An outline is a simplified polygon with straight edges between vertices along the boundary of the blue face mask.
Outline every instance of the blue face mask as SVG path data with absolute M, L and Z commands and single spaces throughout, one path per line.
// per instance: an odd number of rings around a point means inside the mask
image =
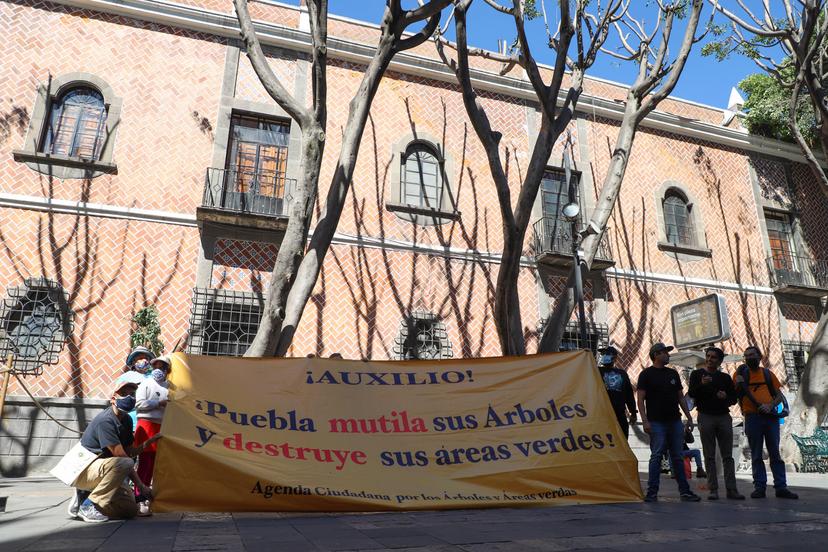
M 149 361 L 146 359 L 141 359 L 137 361 L 136 361 L 133 366 L 134 370 L 144 373 L 149 366 Z
M 128 413 L 134 410 L 136 405 L 136 398 L 133 396 L 127 396 L 116 399 L 115 404 L 118 410 Z
M 612 355 L 606 354 L 601 356 L 600 360 L 600 364 L 603 366 L 609 366 L 613 365 L 614 361 L 614 356 Z
M 154 380 L 159 384 L 165 381 L 166 377 L 166 373 L 164 370 L 156 368 L 157 369 L 153 369 L 151 375 Z

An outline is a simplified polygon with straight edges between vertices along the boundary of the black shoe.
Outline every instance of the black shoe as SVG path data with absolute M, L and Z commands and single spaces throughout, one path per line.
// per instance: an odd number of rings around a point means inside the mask
M 792 499 L 797 499 L 799 498 L 797 494 L 792 492 L 786 488 L 776 490 L 775 494 L 777 498 Z
M 698 502 L 702 499 L 699 496 L 692 492 L 688 492 L 684 493 L 681 493 L 680 498 L 682 502 Z
M 734 500 L 745 500 L 745 496 L 741 494 L 737 491 L 728 491 L 726 497 L 727 495 L 727 499 Z
M 700 468 L 696 472 L 696 478 L 698 478 L 702 479 L 707 478 L 707 474 L 706 474 L 705 470 Z
M 653 503 L 658 502 L 658 498 L 656 494 L 647 493 L 644 498 L 644 502 L 651 503 Z
M 714 491 L 710 491 L 708 496 L 708 500 L 718 500 L 719 498 L 718 491 L 712 490 Z
M 757 499 L 762 498 L 766 498 L 766 491 L 763 489 L 756 489 L 750 494 L 751 498 Z

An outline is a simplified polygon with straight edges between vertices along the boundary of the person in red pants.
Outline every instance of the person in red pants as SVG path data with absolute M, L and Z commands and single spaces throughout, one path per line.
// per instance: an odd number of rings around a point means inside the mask
M 167 355 L 152 359 L 152 377 L 146 378 L 140 384 L 136 393 L 137 426 L 135 432 L 135 444 L 139 445 L 159 434 L 164 413 L 168 400 L 168 387 L 167 376 L 170 370 L 170 361 Z M 157 446 L 154 442 L 139 455 L 137 473 L 139 478 L 147 487 L 151 486 Z M 151 515 L 149 501 L 137 494 L 139 500 L 138 515 L 143 516 Z

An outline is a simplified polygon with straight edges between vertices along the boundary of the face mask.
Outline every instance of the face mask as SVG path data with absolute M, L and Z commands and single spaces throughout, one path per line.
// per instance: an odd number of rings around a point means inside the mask
M 609 366 L 613 365 L 614 361 L 614 356 L 612 355 L 602 355 L 600 359 L 600 364 L 604 366 Z
M 754 369 L 758 368 L 760 364 L 760 360 L 758 359 L 750 359 L 745 361 L 747 365 L 750 369 Z
M 133 366 L 135 370 L 139 371 L 143 371 L 148 367 L 149 363 L 149 361 L 145 359 L 141 359 L 137 361 L 136 361 Z
M 133 396 L 127 396 L 116 399 L 115 404 L 118 410 L 128 413 L 135 409 L 136 402 L 136 398 Z
M 158 383 L 162 383 L 166 378 L 166 374 L 164 370 L 155 368 L 152 372 L 151 375 L 154 380 Z

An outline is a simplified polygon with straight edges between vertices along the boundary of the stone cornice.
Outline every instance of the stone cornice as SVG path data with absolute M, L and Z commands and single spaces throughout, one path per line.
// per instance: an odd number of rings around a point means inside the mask
M 94 11 L 116 14 L 136 19 L 232 38 L 240 38 L 237 19 L 229 14 L 157 0 L 51 0 L 56 3 Z M 728 128 L 663 112 L 655 111 L 642 122 L 643 126 L 730 147 L 804 163 L 804 157 L 796 145 L 753 135 L 741 130 Z M 390 65 L 390 70 L 446 82 L 456 82 L 454 75 L 441 61 L 407 53 L 396 55 Z M 475 69 L 471 71 L 472 81 L 478 88 L 534 102 L 536 97 L 529 83 L 524 80 Z M 255 27 L 263 44 L 303 52 L 310 51 L 310 33 L 272 23 L 256 22 Z M 328 54 L 333 58 L 367 65 L 375 50 L 372 46 L 334 37 L 329 37 Z M 616 120 L 622 120 L 624 103 L 582 94 L 577 109 L 582 113 Z

